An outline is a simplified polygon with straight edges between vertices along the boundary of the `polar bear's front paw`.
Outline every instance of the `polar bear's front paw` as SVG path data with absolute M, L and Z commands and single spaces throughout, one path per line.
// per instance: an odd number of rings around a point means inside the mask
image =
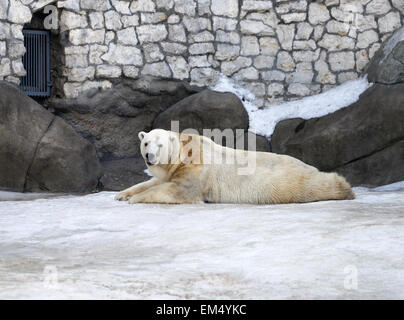
M 121 192 L 120 192 L 115 196 L 115 200 L 121 201 L 125 201 L 129 199 L 132 195 L 127 192 L 123 191 Z
M 138 195 L 134 195 L 131 197 L 130 198 L 128 202 L 129 204 L 133 204 L 141 202 L 140 201 L 140 197 Z

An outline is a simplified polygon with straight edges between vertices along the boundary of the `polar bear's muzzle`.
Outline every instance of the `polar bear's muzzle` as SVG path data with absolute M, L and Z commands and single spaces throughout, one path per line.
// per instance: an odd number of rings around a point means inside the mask
M 146 159 L 146 163 L 149 165 L 155 165 L 157 161 L 156 160 L 156 155 L 152 153 L 146 153 L 145 155 Z

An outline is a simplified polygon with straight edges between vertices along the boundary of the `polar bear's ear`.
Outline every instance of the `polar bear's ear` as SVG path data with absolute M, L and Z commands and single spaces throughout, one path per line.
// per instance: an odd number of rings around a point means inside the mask
M 140 141 L 142 141 L 144 137 L 146 134 L 146 133 L 142 131 L 138 133 L 138 138 L 139 136 Z

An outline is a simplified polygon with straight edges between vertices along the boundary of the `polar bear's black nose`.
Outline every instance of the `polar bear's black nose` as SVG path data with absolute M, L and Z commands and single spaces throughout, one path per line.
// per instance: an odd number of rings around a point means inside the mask
M 154 154 L 150 153 L 146 153 L 146 159 L 151 162 L 153 161 L 155 157 Z

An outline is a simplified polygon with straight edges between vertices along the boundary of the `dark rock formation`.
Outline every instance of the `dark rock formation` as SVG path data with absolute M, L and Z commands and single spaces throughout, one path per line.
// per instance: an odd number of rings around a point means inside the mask
M 234 140 L 229 146 L 237 148 L 237 138 L 244 139 L 244 149 L 248 149 L 248 135 L 254 135 L 252 132 L 247 132 L 249 124 L 248 114 L 239 98 L 235 94 L 218 92 L 207 89 L 201 92 L 184 99 L 166 110 L 157 117 L 153 124 L 153 128 L 159 128 L 168 130 L 172 130 L 172 121 L 178 121 L 180 131 L 187 129 L 193 129 L 197 130 L 199 134 L 213 138 L 209 133 L 203 130 L 205 129 L 213 130 L 218 128 L 222 134 L 227 129 L 231 129 Z M 270 147 L 268 141 L 263 136 L 255 136 L 257 149 L 259 151 L 269 151 Z M 226 139 L 221 141 L 214 141 L 220 144 L 226 145 Z
M 102 162 L 103 171 L 104 173 L 101 179 L 101 188 L 108 190 L 122 190 L 141 182 L 151 179 L 144 171 L 147 167 L 142 157 L 137 157 L 135 158 L 129 158 L 118 160 L 114 160 L 106 161 Z
M 377 51 L 366 69 L 368 75 L 368 79 L 370 82 L 386 84 L 392 84 L 404 82 L 404 27 L 401 27 L 387 40 L 383 44 L 379 50 Z
M 6 82 L 0 82 L 0 188 L 15 191 L 40 191 L 63 192 L 90 192 L 95 189 L 101 176 L 100 165 L 93 146 L 87 141 L 81 137 L 66 123 L 60 118 L 55 116 L 23 93 L 16 87 Z
M 190 128 L 195 129 L 202 135 L 204 129 L 218 129 L 222 130 L 227 129 L 240 129 L 247 130 L 249 124 L 248 119 L 248 115 L 242 103 L 238 97 L 231 93 L 226 93 L 218 92 L 207 89 L 182 100 L 168 109 L 157 117 L 153 124 L 153 128 L 157 128 L 171 130 L 171 121 L 179 121 L 179 131 Z
M 259 135 L 257 135 L 249 131 L 248 131 L 243 134 L 244 144 L 242 149 L 240 146 L 240 148 L 236 146 L 238 145 L 233 146 L 237 149 L 240 149 L 256 151 L 265 152 L 269 152 L 271 151 L 271 147 L 269 142 L 267 138 Z M 255 141 L 255 146 L 250 144 L 249 141 Z M 240 138 L 240 136 L 236 138 Z
M 324 171 L 336 171 L 341 173 L 354 185 L 376 186 L 404 180 L 404 152 L 403 148 L 404 134 L 404 84 L 388 85 L 376 84 L 361 95 L 359 101 L 336 112 L 323 117 L 308 120 L 298 119 L 292 119 L 283 121 L 278 124 L 271 139 L 272 151 L 276 153 L 287 154 L 297 158 Z

